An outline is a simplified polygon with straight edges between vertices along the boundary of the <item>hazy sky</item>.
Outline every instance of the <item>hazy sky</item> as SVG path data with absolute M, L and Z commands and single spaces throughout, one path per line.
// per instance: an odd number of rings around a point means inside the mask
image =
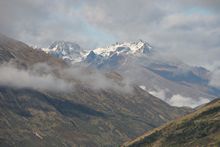
M 220 54 L 220 0 L 132 0 L 47 0 L 0 0 L 0 31 L 14 38 L 25 42 L 31 45 L 37 45 L 41 47 L 46 47 L 56 40 L 64 40 L 78 42 L 83 48 L 93 48 L 99 46 L 105 46 L 120 41 L 133 41 L 142 39 L 148 42 L 157 49 L 164 51 L 169 56 L 175 56 L 188 63 L 198 65 L 204 65 L 217 68 L 220 64 L 219 58 Z

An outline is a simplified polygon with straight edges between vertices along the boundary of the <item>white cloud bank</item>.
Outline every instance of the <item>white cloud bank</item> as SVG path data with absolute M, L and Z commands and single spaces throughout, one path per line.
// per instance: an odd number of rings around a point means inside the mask
M 217 71 L 213 71 L 209 82 L 209 85 L 217 88 L 220 88 L 220 70 L 215 70 Z
M 198 106 L 209 102 L 210 100 L 206 98 L 201 97 L 197 98 L 193 98 L 181 96 L 182 95 L 176 94 L 178 95 L 174 95 L 168 100 L 170 101 L 168 101 L 170 105 L 180 107 L 185 106 L 189 106 L 193 108 L 197 107 Z
M 37 73 L 32 73 L 31 71 L 25 70 L 20 70 L 10 65 L 1 65 L 0 68 L 0 85 L 3 86 L 7 86 L 17 88 L 28 88 L 40 90 L 55 91 L 67 91 L 73 88 L 73 84 L 71 83 L 69 83 L 62 79 L 60 79 L 56 77 L 51 74 L 45 74 L 41 75 Z
M 185 107 L 190 107 L 194 108 L 203 104 L 210 102 L 210 100 L 206 98 L 200 97 L 198 98 L 186 97 L 179 94 L 173 95 L 171 97 L 167 97 L 167 94 L 165 94 L 169 91 L 167 90 L 160 90 L 156 91 L 149 91 L 149 93 L 161 99 L 169 104 L 173 106 L 182 107 L 187 106 Z
M 116 82 L 114 78 L 108 77 L 105 72 L 98 71 L 98 70 L 87 69 L 86 67 L 82 66 L 76 67 L 78 66 L 68 67 L 70 68 L 55 69 L 55 68 L 43 63 L 33 65 L 33 66 L 28 69 L 19 69 L 14 66 L 10 64 L 4 64 L 0 65 L 0 86 L 7 86 L 17 88 L 28 88 L 37 90 L 41 90 L 57 92 L 70 92 L 74 91 L 74 87 L 79 84 L 94 90 L 98 90 L 109 89 L 117 90 L 121 92 L 132 92 L 132 87 L 129 82 L 125 79 L 120 80 Z

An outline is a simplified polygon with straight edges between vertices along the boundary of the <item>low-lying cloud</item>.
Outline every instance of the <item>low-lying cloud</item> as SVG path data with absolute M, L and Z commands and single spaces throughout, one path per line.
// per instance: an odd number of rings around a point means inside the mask
M 0 65 L 0 86 L 7 86 L 17 88 L 28 88 L 37 90 L 41 90 L 59 92 L 70 92 L 74 91 L 74 87 L 77 85 L 83 85 L 83 86 L 94 90 L 98 90 L 109 89 L 118 90 L 122 92 L 128 92 L 132 91 L 132 89 L 129 82 L 125 79 L 120 80 L 116 82 L 115 77 L 107 77 L 105 72 L 100 71 L 93 69 L 89 69 L 83 66 L 74 66 L 66 68 L 58 69 L 55 68 L 43 63 L 33 65 L 33 66 L 28 69 L 19 69 L 11 64 L 4 64 Z
M 181 95 L 177 94 L 178 95 L 173 95 L 169 100 L 169 104 L 173 106 L 181 107 L 184 106 L 189 106 L 193 108 L 194 108 L 198 106 L 209 102 L 210 100 L 206 98 L 201 97 L 197 98 L 185 97 Z
M 169 104 L 173 106 L 182 107 L 190 107 L 194 108 L 203 104 L 210 102 L 210 100 L 206 98 L 201 97 L 197 98 L 188 97 L 180 95 L 181 94 L 176 94 L 169 97 L 167 96 L 167 92 L 170 92 L 167 89 L 166 90 L 162 90 L 154 91 L 153 90 L 149 91 L 149 93 L 163 100 Z
M 154 91 L 152 90 L 147 92 L 151 93 L 150 94 L 163 100 L 166 101 L 166 96 L 167 98 L 166 94 L 166 90 Z
M 57 91 L 67 91 L 73 88 L 73 84 L 66 81 L 62 79 L 56 77 L 51 74 L 47 74 L 33 73 L 32 71 L 28 70 L 21 70 L 11 65 L 5 64 L 4 64 L 0 66 L 0 85 L 3 86 L 7 86 L 17 88 L 29 88 L 38 90 Z
M 63 70 L 61 74 L 66 78 L 69 79 L 73 79 L 78 81 L 83 85 L 95 90 L 102 89 L 112 89 L 127 92 L 132 91 L 131 85 L 130 85 L 129 81 L 124 78 L 116 82 L 116 81 L 114 77 L 107 77 L 105 72 L 103 71 L 98 70 L 94 69 L 87 69 L 86 67 L 82 66 L 74 66 L 70 68 L 68 68 Z
M 209 85 L 215 87 L 216 88 L 220 88 L 220 70 L 215 70 L 217 71 L 213 71 L 211 77 L 210 78 Z
M 0 65 L 0 86 L 7 86 L 17 88 L 28 88 L 38 90 L 50 91 L 55 92 L 74 92 L 76 86 L 81 85 L 90 89 L 95 90 L 105 90 L 109 89 L 116 90 L 120 92 L 132 92 L 132 85 L 136 83 L 130 79 L 133 79 L 133 76 L 127 76 L 125 75 L 122 77 L 116 73 L 112 73 L 92 68 L 88 68 L 87 66 L 81 65 L 75 65 L 65 68 L 59 69 L 48 65 L 43 63 L 33 65 L 27 69 L 20 69 L 12 64 L 8 63 Z M 172 92 L 168 89 L 157 88 L 153 90 L 149 90 L 149 87 L 145 87 L 144 85 L 141 85 L 140 88 L 159 98 L 164 101 L 173 106 L 183 107 L 182 106 L 196 107 L 202 104 L 209 102 L 209 99 L 202 97 L 197 97 L 193 98 L 189 96 L 184 96 L 181 94 L 170 93 Z M 218 86 L 218 79 L 216 79 L 220 73 L 216 72 L 217 75 L 213 76 L 213 78 L 209 83 L 213 85 Z

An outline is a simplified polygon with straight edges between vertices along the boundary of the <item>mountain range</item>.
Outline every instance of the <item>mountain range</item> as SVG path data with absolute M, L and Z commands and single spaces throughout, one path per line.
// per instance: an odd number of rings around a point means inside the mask
M 94 67 L 100 70 L 110 71 L 112 70 L 116 71 L 120 74 L 129 79 L 131 83 L 138 85 L 148 92 L 160 98 L 170 104 L 174 106 L 184 106 L 195 107 L 201 104 L 209 101 L 213 99 L 218 96 L 220 92 L 218 88 L 211 86 L 209 83 L 211 75 L 211 72 L 203 67 L 190 66 L 181 61 L 172 58 L 168 58 L 161 53 L 162 52 L 157 50 L 151 45 L 144 40 L 140 40 L 135 42 L 130 42 L 116 43 L 106 47 L 89 50 L 85 50 L 75 43 L 60 41 L 55 42 L 48 48 L 40 49 L 53 56 L 66 60 L 67 63 L 72 64 L 85 64 L 90 67 Z
M 145 131 L 159 126 L 171 120 L 193 111 L 191 108 L 171 106 L 162 100 L 152 95 L 138 85 L 132 83 L 128 80 L 116 70 L 107 70 L 95 69 L 90 66 L 86 66 L 79 64 L 68 64 L 69 60 L 64 60 L 55 54 L 46 53 L 41 50 L 34 49 L 24 43 L 2 35 L 0 37 L 0 131 L 0 146 L 6 147 L 17 146 L 27 147 L 32 146 L 60 146 L 115 146 L 119 145 L 125 141 L 141 134 Z M 77 45 L 67 45 L 67 50 L 71 46 L 79 49 Z
M 198 67 L 190 66 L 180 61 L 167 59 L 163 56 L 149 44 L 142 40 L 130 43 L 117 43 L 104 48 L 99 48 L 92 50 L 85 50 L 75 43 L 60 41 L 56 41 L 48 48 L 39 49 L 33 48 L 20 41 L 15 40 L 4 35 L 0 35 L 0 146 L 5 147 L 9 147 L 16 146 L 20 147 L 39 146 L 65 147 L 74 146 L 121 146 L 137 147 L 142 146 L 219 146 L 219 99 L 215 99 L 220 91 L 209 84 L 211 72 L 202 67 Z

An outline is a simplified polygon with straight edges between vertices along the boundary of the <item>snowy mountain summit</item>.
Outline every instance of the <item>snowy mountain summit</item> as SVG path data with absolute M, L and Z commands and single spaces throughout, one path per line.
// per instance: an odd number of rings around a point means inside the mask
M 57 58 L 61 58 L 67 62 L 72 63 L 85 62 L 95 64 L 102 64 L 105 62 L 118 63 L 119 59 L 126 58 L 126 56 L 131 56 L 148 55 L 152 52 L 152 48 L 147 42 L 140 40 L 136 42 L 133 42 L 116 43 L 110 46 L 101 48 L 97 48 L 92 50 L 83 50 L 78 44 L 71 42 L 61 41 L 57 41 L 52 44 L 49 48 L 43 48 L 42 50 L 47 53 Z
M 100 55 L 104 57 L 108 57 L 114 54 L 118 54 L 116 55 L 123 54 L 127 54 L 134 55 L 143 54 L 147 54 L 151 53 L 152 49 L 152 47 L 146 42 L 141 40 L 136 42 L 131 42 L 117 43 L 112 45 L 105 48 L 98 48 L 93 50 L 94 53 L 98 55 Z
M 73 63 L 77 62 L 81 62 L 83 59 L 85 52 L 78 44 L 72 42 L 62 41 L 58 41 L 54 42 L 49 48 L 43 48 L 42 50 L 49 54 L 50 54 L 55 57 L 60 58 L 68 62 L 72 62 Z
M 141 40 L 136 42 L 131 42 L 117 43 L 107 47 L 103 48 L 97 48 L 91 51 L 90 52 L 87 56 L 85 62 L 89 63 L 90 64 L 95 65 L 99 67 L 115 67 L 125 63 L 129 57 L 137 57 L 145 55 L 150 55 L 152 52 L 152 47 L 146 42 Z

